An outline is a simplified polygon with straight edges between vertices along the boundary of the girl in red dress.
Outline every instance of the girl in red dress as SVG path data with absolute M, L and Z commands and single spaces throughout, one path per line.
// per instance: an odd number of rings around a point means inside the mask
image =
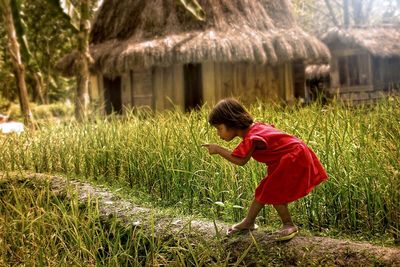
M 242 230 L 254 230 L 256 226 L 255 221 L 256 217 L 265 204 L 272 204 L 276 210 L 283 224 L 282 229 L 278 232 L 280 240 L 288 240 L 294 237 L 298 232 L 297 226 L 293 223 L 287 204 L 306 195 L 317 185 L 328 178 L 327 173 L 314 153 L 302 140 L 278 130 L 274 126 L 258 122 L 254 123 L 252 117 L 239 102 L 231 98 L 220 101 L 213 109 L 209 116 L 209 123 L 215 127 L 220 138 L 228 142 L 238 136 L 242 138 L 241 143 L 232 151 L 215 144 L 204 144 L 210 154 L 218 154 L 233 163 L 242 166 L 252 157 L 257 161 L 265 163 L 268 169 L 268 174 L 259 184 L 255 191 L 255 195 L 246 217 L 239 223 L 234 225 L 228 229 L 228 234 L 232 234 Z

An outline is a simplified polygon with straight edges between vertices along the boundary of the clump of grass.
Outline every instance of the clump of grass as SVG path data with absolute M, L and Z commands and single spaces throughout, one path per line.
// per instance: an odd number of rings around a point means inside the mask
M 154 233 L 150 233 L 130 225 L 125 225 L 113 218 L 101 219 L 98 207 L 96 202 L 79 203 L 76 197 L 70 192 L 71 197 L 67 199 L 50 191 L 48 186 L 38 186 L 30 181 L 2 180 L 0 186 L 0 262 L 2 266 L 102 266 L 157 266 L 161 265 L 178 266 L 202 266 L 210 264 L 217 264 L 232 260 L 213 245 L 211 249 L 205 242 L 192 243 L 185 238 L 161 238 L 155 237 Z
M 115 117 L 101 118 L 86 124 L 69 123 L 60 125 L 48 125 L 33 133 L 28 132 L 19 136 L 7 136 L 0 139 L 4 151 L 0 156 L 0 168 L 4 170 L 31 170 L 36 172 L 59 173 L 80 177 L 100 183 L 133 188 L 147 194 L 155 204 L 169 207 L 186 212 L 229 221 L 236 221 L 243 217 L 258 183 L 266 172 L 265 166 L 253 161 L 243 167 L 236 167 L 220 158 L 210 156 L 200 147 L 202 143 L 214 142 L 233 148 L 240 140 L 227 144 L 219 141 L 214 131 L 207 123 L 208 108 L 204 106 L 201 110 L 183 114 L 179 110 L 141 116 L 132 113 L 121 119 Z M 281 107 L 258 103 L 248 108 L 257 120 L 268 122 L 285 131 L 301 138 L 314 150 L 327 170 L 330 178 L 305 198 L 292 204 L 294 216 L 299 224 L 309 229 L 324 229 L 328 228 L 371 236 L 390 232 L 395 239 L 400 230 L 400 185 L 399 172 L 400 108 L 399 97 L 373 105 L 352 108 L 336 105 L 323 106 L 316 104 L 305 107 Z M 278 220 L 273 210 L 268 207 L 259 216 L 259 223 L 273 223 Z

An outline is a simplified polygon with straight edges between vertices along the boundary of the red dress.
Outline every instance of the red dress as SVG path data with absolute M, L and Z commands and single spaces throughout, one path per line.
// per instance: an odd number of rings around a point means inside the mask
M 274 128 L 274 126 L 261 123 L 254 123 L 239 145 L 233 150 L 232 155 L 238 157 L 245 157 L 249 152 L 253 145 L 254 140 L 260 141 L 265 144 L 266 149 L 256 149 L 251 156 L 257 161 L 266 163 L 268 174 L 259 184 L 255 192 L 255 198 L 259 203 L 266 204 L 285 204 L 298 199 L 306 195 L 317 185 L 328 178 L 327 174 L 320 162 L 312 150 L 306 146 L 304 142 L 297 138 Z

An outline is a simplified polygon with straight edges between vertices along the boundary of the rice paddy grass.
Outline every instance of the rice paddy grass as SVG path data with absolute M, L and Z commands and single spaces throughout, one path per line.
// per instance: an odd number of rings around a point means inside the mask
M 176 110 L 155 113 L 141 111 L 129 112 L 123 117 L 114 116 L 94 119 L 87 123 L 42 124 L 38 131 L 0 137 L 2 152 L 0 156 L 0 169 L 6 172 L 25 170 L 42 173 L 61 174 L 121 188 L 126 192 L 132 191 L 153 205 L 172 209 L 183 213 L 227 221 L 238 221 L 244 217 L 257 185 L 266 173 L 265 165 L 252 161 L 242 167 L 235 166 L 220 157 L 210 156 L 200 144 L 214 142 L 232 149 L 239 143 L 239 139 L 227 143 L 219 140 L 214 129 L 206 122 L 210 108 L 205 106 L 198 110 L 186 114 Z M 399 242 L 400 230 L 400 154 L 400 98 L 391 98 L 369 106 L 348 107 L 334 103 L 323 106 L 317 103 L 304 107 L 281 107 L 259 102 L 248 107 L 255 120 L 273 124 L 279 129 L 303 139 L 315 152 L 328 172 L 329 180 L 319 186 L 308 196 L 289 205 L 295 220 L 302 228 L 322 233 L 329 231 L 352 235 L 361 235 L 366 238 L 382 235 L 395 242 Z M 271 207 L 266 206 L 257 219 L 260 225 L 278 224 L 278 218 Z
M 48 185 L 39 185 L 28 180 L 14 181 L 0 179 L 0 266 L 207 266 L 226 266 L 230 264 L 240 263 L 242 259 L 233 259 L 215 246 L 215 242 L 208 244 L 200 241 L 195 243 L 190 242 L 183 238 L 160 238 L 132 225 L 123 224 L 115 218 L 105 220 L 101 218 L 100 210 L 97 202 L 88 200 L 85 204 L 81 203 L 73 192 L 69 192 L 70 197 L 53 193 Z

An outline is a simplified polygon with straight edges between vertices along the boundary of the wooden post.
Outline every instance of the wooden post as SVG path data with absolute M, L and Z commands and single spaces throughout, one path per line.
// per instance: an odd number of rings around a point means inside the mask
M 214 62 L 206 62 L 202 63 L 202 76 L 203 92 L 203 96 L 204 102 L 208 103 L 210 105 L 214 105 L 216 101 L 215 94 L 215 88 L 216 90 L 215 83 L 215 73 Z

